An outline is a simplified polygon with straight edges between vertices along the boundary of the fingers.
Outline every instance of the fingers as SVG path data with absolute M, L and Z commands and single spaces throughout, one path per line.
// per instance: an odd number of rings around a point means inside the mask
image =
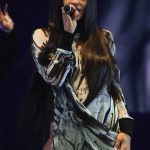
M 64 7 L 60 8 L 62 9 L 62 14 L 66 13 L 64 9 Z
M 63 6 L 62 9 L 62 16 L 66 16 L 71 19 L 71 18 L 65 11 Z
M 8 16 L 9 15 L 8 12 L 8 4 L 5 4 L 4 12 L 3 10 L 2 12 L 1 2 L 0 5 L 0 14 L 1 18 L 3 16 Z
M 75 31 L 77 24 L 77 23 L 76 17 L 77 19 L 76 15 L 79 13 L 76 14 L 76 11 L 73 15 L 73 16 L 68 15 L 65 11 L 63 6 L 62 8 L 62 16 L 64 28 L 65 31 L 72 33 Z
M 68 19 L 70 23 L 72 19 L 71 18 L 64 10 L 64 7 L 62 7 L 62 12 L 63 22 L 66 23 L 68 22 Z
M 8 4 L 5 4 L 4 13 L 6 15 L 8 15 Z
M 69 15 L 65 12 L 64 7 L 62 7 L 62 14 L 68 15 L 69 17 L 70 18 L 72 18 L 70 19 L 76 21 L 78 17 L 79 13 L 79 12 L 74 5 L 69 4 L 75 11 L 73 15 Z
M 79 13 L 78 9 L 77 11 L 76 9 L 75 12 L 72 18 L 73 20 L 77 20 Z
M 65 21 L 69 20 L 70 22 L 72 20 L 71 16 L 66 13 L 64 9 L 64 7 L 62 7 L 62 15 L 64 19 L 65 17 Z
M 114 147 L 116 149 L 114 150 L 118 150 L 119 149 L 121 144 L 121 140 L 119 139 L 117 139 L 117 140 Z

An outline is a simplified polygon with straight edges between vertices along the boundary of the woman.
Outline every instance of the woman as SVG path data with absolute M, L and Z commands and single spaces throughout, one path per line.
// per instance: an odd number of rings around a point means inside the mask
M 116 63 L 115 56 L 115 47 L 112 35 L 109 31 L 103 29 L 99 29 L 96 24 L 96 4 L 95 0 L 52 0 L 50 12 L 49 27 L 46 29 L 37 29 L 33 34 L 33 42 L 32 46 L 33 50 L 33 56 L 38 72 L 41 76 L 36 75 L 36 81 L 31 91 L 30 109 L 32 104 L 34 108 L 29 113 L 33 115 L 30 118 L 34 123 L 36 129 L 34 135 L 39 132 L 38 136 L 44 138 L 38 138 L 37 141 L 42 143 L 41 148 L 37 147 L 35 148 L 46 150 L 52 149 L 59 150 L 100 150 L 125 149 L 130 150 L 130 143 L 133 120 L 128 114 L 125 105 L 124 99 L 119 82 L 119 70 Z M 67 14 L 64 9 L 64 5 L 69 5 L 76 11 L 71 15 Z M 40 84 L 42 84 L 38 92 L 35 90 Z M 50 130 L 49 134 L 46 132 L 49 126 Z M 45 83 L 44 83 L 40 76 L 44 79 Z

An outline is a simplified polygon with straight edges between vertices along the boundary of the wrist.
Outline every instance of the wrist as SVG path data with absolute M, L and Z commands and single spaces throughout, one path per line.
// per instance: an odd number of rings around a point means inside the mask
M 60 44 L 60 48 L 70 51 L 71 51 L 72 47 L 73 40 L 74 36 L 74 34 L 66 31 L 64 30 L 62 34 Z
M 75 30 L 73 30 L 69 29 L 71 30 L 64 28 L 64 32 L 69 32 L 67 33 L 73 34 Z
M 134 120 L 130 118 L 122 118 L 120 119 L 119 120 L 120 132 L 121 132 L 128 134 L 131 138 L 133 129 L 134 124 Z

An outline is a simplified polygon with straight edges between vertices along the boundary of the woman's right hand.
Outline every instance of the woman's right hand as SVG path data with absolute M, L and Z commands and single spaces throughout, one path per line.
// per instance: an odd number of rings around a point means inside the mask
M 64 30 L 70 33 L 74 33 L 75 30 L 77 26 L 77 18 L 79 14 L 79 12 L 73 5 L 71 6 L 75 8 L 75 12 L 72 17 L 65 12 L 63 6 L 62 9 L 62 16 L 64 28 Z

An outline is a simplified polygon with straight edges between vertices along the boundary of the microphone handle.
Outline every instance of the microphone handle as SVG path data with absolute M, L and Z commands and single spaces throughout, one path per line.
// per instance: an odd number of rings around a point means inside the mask
M 65 5 L 64 7 L 64 11 L 69 15 L 71 16 L 75 13 L 75 9 L 69 5 Z

